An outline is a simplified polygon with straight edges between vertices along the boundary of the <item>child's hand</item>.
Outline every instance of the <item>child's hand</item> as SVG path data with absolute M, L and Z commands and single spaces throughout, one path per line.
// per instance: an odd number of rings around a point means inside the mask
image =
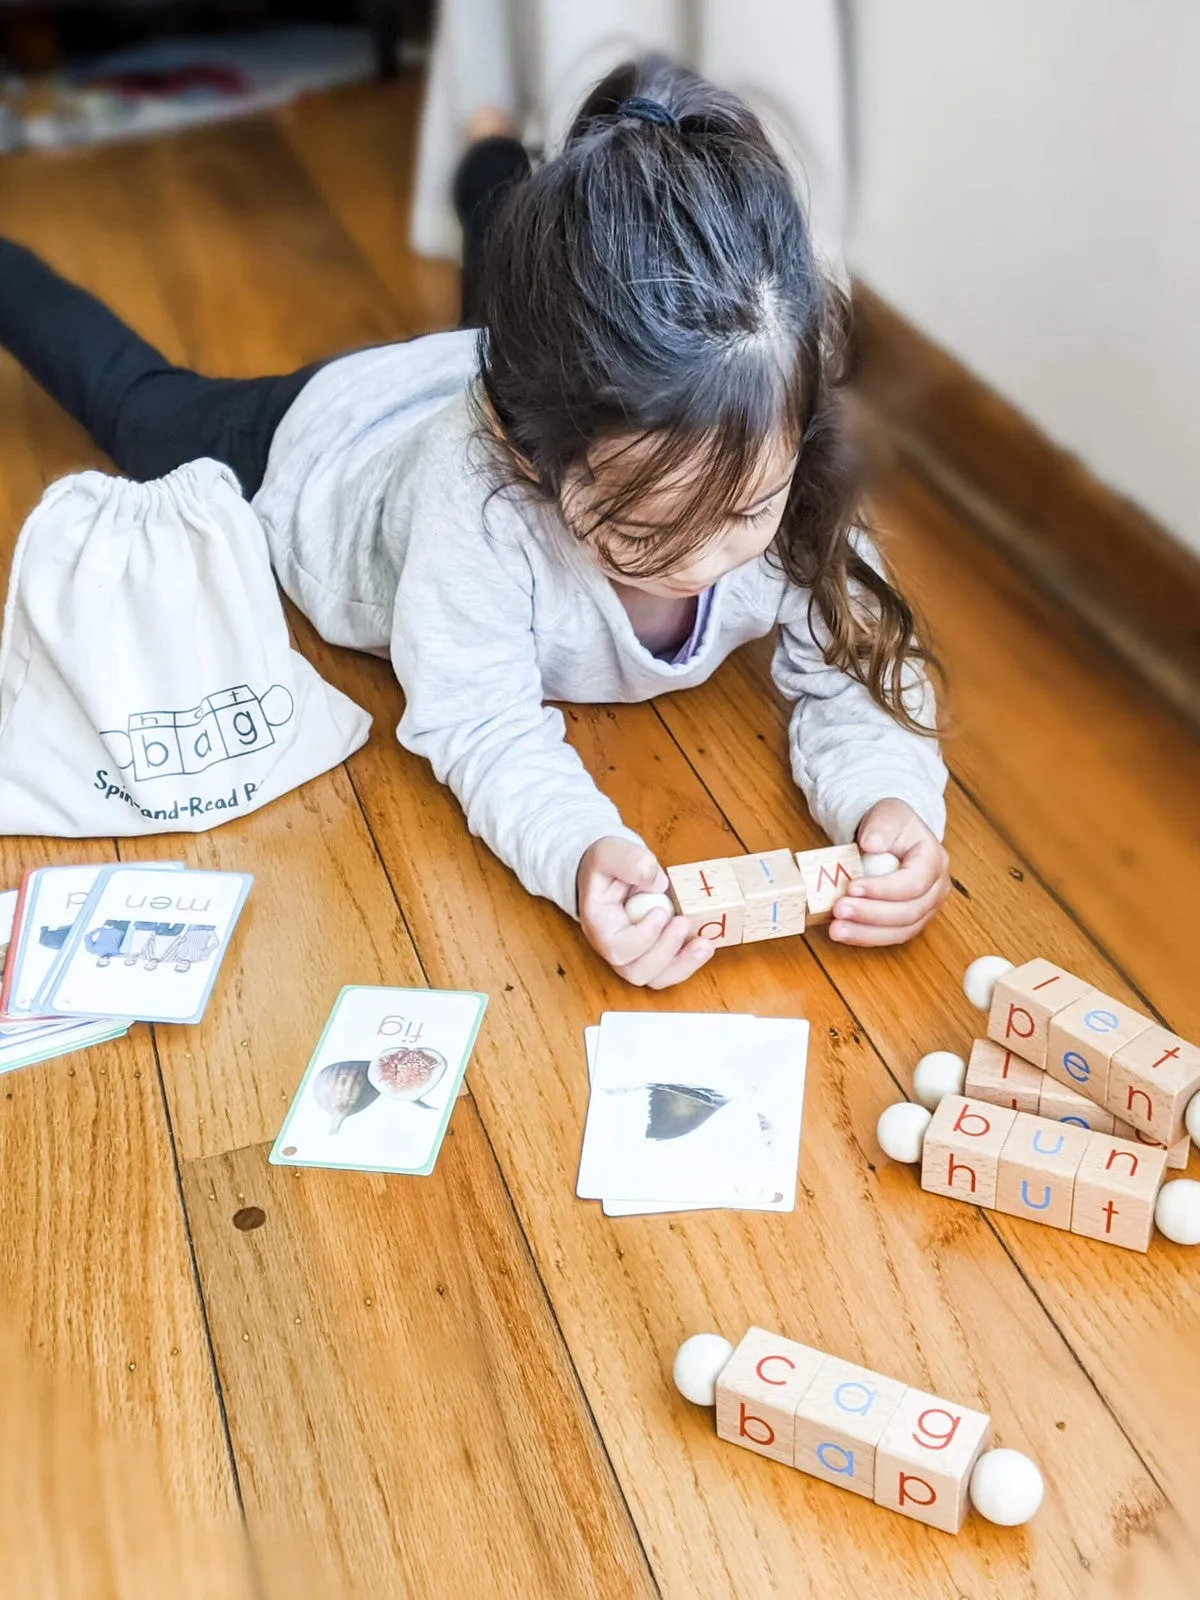
M 647 849 L 621 837 L 609 836 L 598 840 L 583 854 L 577 874 L 577 894 L 581 926 L 591 946 L 628 982 L 657 989 L 668 987 L 692 975 L 710 957 L 714 948 L 710 941 L 691 934 L 687 919 L 657 908 L 635 924 L 626 913 L 623 902 L 634 889 L 658 893 L 667 889 L 667 876 Z
M 834 907 L 834 918 L 829 930 L 831 938 L 849 944 L 877 946 L 906 942 L 920 932 L 940 907 L 950 889 L 949 858 L 941 844 L 908 804 L 897 799 L 885 799 L 871 808 L 858 827 L 858 844 L 867 853 L 891 852 L 901 860 L 899 869 L 886 876 L 856 880 Z

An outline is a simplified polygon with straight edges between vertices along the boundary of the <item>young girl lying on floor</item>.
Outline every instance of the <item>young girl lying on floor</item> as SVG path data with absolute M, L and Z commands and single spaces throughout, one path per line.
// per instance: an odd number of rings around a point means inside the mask
M 622 907 L 631 890 L 665 887 L 661 866 L 591 781 L 546 701 L 639 701 L 704 682 L 735 647 L 779 627 L 773 678 L 791 702 L 791 767 L 814 817 L 832 839 L 901 857 L 896 873 L 860 882 L 836 905 L 831 937 L 864 946 L 911 939 L 933 915 L 947 891 L 942 766 L 911 612 L 860 533 L 837 396 L 846 302 L 816 268 L 800 202 L 757 120 L 739 100 L 657 58 L 618 68 L 587 99 L 560 154 L 534 174 L 515 140 L 494 136 L 471 147 L 456 183 L 465 236 L 464 321 L 481 326 L 362 352 L 277 378 L 217 381 L 172 366 L 99 304 L 18 246 L 0 242 L 0 338 L 130 476 L 151 480 L 200 455 L 229 463 L 265 525 L 279 582 L 329 642 L 390 655 L 407 700 L 397 736 L 452 787 L 476 831 L 528 888 L 578 915 L 590 943 L 630 982 L 664 988 L 694 973 L 713 947 L 661 909 L 634 924 Z

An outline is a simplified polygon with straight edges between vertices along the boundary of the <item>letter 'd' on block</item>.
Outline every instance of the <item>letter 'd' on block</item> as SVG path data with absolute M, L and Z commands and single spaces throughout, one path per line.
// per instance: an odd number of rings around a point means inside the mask
M 994 1042 L 1011 1049 L 1038 1067 L 1046 1067 L 1049 1022 L 1053 1015 L 1090 990 L 1090 986 L 1047 960 L 1036 958 L 1001 975 L 995 984 L 986 1033 Z
M 941 1100 L 927 1128 L 923 1145 L 921 1184 L 928 1191 L 987 1207 L 995 1206 L 999 1156 L 1018 1114 L 1010 1109 L 960 1096 L 946 1096 Z
M 958 1533 L 966 1515 L 969 1474 L 990 1438 L 991 1425 L 989 1416 L 915 1389 L 908 1389 L 892 1417 L 876 1449 L 875 1503 L 947 1532 Z
M 796 1406 L 828 1358 L 824 1353 L 753 1326 L 748 1330 L 716 1381 L 716 1422 L 719 1437 L 786 1464 L 793 1465 Z

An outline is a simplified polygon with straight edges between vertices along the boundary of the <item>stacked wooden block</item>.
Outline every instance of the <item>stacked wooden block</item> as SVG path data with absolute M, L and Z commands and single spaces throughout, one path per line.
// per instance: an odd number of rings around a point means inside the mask
M 854 844 L 796 853 L 783 849 L 731 858 L 720 858 L 667 868 L 671 897 L 678 913 L 690 919 L 693 933 L 709 939 L 718 947 L 766 940 L 803 933 L 806 927 L 831 921 L 833 905 L 863 873 L 862 857 Z

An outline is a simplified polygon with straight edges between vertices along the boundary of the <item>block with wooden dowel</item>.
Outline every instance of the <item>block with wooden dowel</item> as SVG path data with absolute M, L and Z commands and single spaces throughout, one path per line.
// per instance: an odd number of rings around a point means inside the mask
M 1000 1154 L 995 1203 L 996 1210 L 1069 1231 L 1076 1175 L 1091 1136 L 1086 1129 L 1024 1113 L 1017 1115 Z
M 1045 1075 L 1013 1051 L 990 1040 L 977 1039 L 972 1042 L 963 1091 L 967 1097 L 982 1100 L 1020 1112 L 1037 1114 Z
M 905 1394 L 904 1384 L 830 1355 L 798 1403 L 795 1421 L 794 1465 L 800 1470 L 870 1499 L 874 1495 L 876 1447 L 891 1416 Z
M 1049 1030 L 1052 1016 L 1091 990 L 1089 985 L 1043 958 L 1036 958 L 1002 974 L 996 980 L 988 1017 L 987 1035 L 994 1042 L 1011 1049 L 1039 1068 L 1046 1065 Z
M 726 858 L 714 859 L 667 868 L 671 894 L 678 912 L 689 920 L 693 933 L 710 940 L 717 947 L 740 944 L 746 909 L 744 898 L 730 860 Z
M 795 859 L 806 889 L 808 922 L 813 925 L 825 924 L 832 920 L 833 906 L 848 890 L 853 882 L 864 876 L 862 858 L 856 845 L 850 844 L 796 853 Z
M 804 933 L 806 924 L 806 891 L 803 878 L 791 851 L 781 849 L 731 859 L 730 863 L 745 901 L 742 943 L 748 943 Z
M 949 1402 L 933 1394 L 910 1388 L 900 1401 L 875 1449 L 875 1502 L 928 1525 L 954 1534 L 960 1530 L 966 1513 L 970 1479 L 975 1464 L 989 1443 L 992 1424 L 987 1414 Z
M 1075 1196 L 1071 1225 L 1072 1233 L 1143 1252 L 1147 1251 L 1154 1228 L 1154 1206 L 1165 1175 L 1166 1151 L 1162 1147 L 1153 1149 L 1104 1135 L 1092 1134 L 1075 1177 Z
M 1049 1028 L 1046 1067 L 1048 1074 L 1111 1110 L 1108 1089 L 1112 1058 L 1118 1050 L 1152 1027 L 1152 1019 L 1096 989 L 1091 989 L 1052 1017 Z
M 796 1406 L 826 1360 L 825 1354 L 757 1327 L 749 1329 L 719 1374 L 715 1397 L 718 1436 L 787 1465 L 794 1464 Z
M 1171 1146 L 1186 1134 L 1184 1121 L 1187 1104 L 1200 1089 L 1200 1049 L 1160 1026 L 1152 1025 L 1119 1047 L 1112 1054 L 1106 1104 L 1113 1114 L 1164 1145 Z
M 922 1188 L 986 1207 L 994 1207 L 1000 1154 L 1018 1114 L 1007 1108 L 956 1096 L 947 1096 L 940 1102 L 924 1135 L 922 1162 Z

